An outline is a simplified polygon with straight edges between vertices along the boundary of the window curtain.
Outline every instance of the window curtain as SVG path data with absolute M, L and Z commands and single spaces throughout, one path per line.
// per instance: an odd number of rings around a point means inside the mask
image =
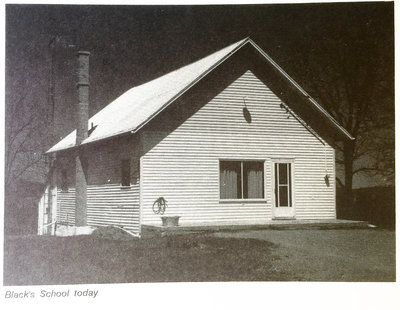
M 220 162 L 220 199 L 234 199 L 241 198 L 241 175 L 240 177 L 241 171 L 240 162 Z
M 245 177 L 244 182 L 245 180 L 244 193 L 244 198 L 264 198 L 264 191 L 263 168 L 263 162 L 243 162 L 243 168 Z

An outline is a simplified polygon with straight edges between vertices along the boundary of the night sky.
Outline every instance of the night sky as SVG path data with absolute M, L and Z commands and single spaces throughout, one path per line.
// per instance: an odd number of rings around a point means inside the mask
M 74 127 L 74 106 L 76 102 L 76 51 L 87 50 L 91 52 L 90 67 L 91 97 L 90 116 L 127 90 L 194 61 L 239 40 L 249 36 L 294 78 L 313 95 L 313 91 L 304 82 L 303 71 L 294 65 L 298 56 L 312 57 L 312 47 L 320 40 L 332 40 L 339 36 L 341 44 L 350 44 L 356 34 L 360 40 L 368 40 L 371 24 L 383 34 L 376 36 L 387 46 L 388 40 L 393 40 L 393 3 L 346 3 L 342 4 L 312 4 L 224 6 L 77 6 L 55 5 L 6 5 L 6 107 L 19 102 L 22 97 L 38 110 L 43 111 L 43 121 L 51 123 L 51 115 L 49 107 L 49 87 L 52 52 L 54 56 L 53 64 L 55 92 L 55 107 L 54 120 L 57 138 L 67 135 Z M 49 140 L 43 149 L 53 143 Z M 382 53 L 394 53 L 383 49 Z M 54 45 L 49 44 L 55 38 Z

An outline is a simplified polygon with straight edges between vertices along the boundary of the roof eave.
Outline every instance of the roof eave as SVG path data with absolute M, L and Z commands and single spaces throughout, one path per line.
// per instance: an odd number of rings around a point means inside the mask
M 340 133 L 340 135 L 350 140 L 355 140 L 355 138 L 344 128 L 326 111 L 323 107 L 318 104 L 316 100 L 311 97 L 296 81 L 292 78 L 264 51 L 252 40 L 249 37 L 247 42 L 253 45 L 264 58 L 280 72 L 295 88 L 305 96 L 307 100 L 315 106 L 324 116 L 327 120 L 331 122 L 334 126 Z

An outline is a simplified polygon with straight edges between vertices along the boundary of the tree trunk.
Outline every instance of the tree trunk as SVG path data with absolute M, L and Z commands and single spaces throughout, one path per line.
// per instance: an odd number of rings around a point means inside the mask
M 345 205 L 345 214 L 352 215 L 353 197 L 352 185 L 353 179 L 353 171 L 354 155 L 354 151 L 355 145 L 354 141 L 346 141 L 344 144 L 344 157 L 345 179 L 344 185 Z

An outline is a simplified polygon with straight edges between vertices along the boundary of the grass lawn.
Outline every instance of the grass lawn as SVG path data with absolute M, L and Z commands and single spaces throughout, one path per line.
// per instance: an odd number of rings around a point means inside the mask
M 274 257 L 271 252 L 273 244 L 267 241 L 248 239 L 227 239 L 214 237 L 194 236 L 179 236 L 159 238 L 133 239 L 126 241 L 104 239 L 92 236 L 59 237 L 41 236 L 30 236 L 32 237 L 5 239 L 4 280 L 5 285 L 67 284 L 88 283 L 122 283 L 145 282 L 184 281 L 275 280 L 279 280 L 282 276 L 278 272 L 271 270 Z
M 383 281 L 395 281 L 396 268 L 395 249 L 395 231 L 372 229 L 344 229 L 342 230 L 275 230 L 251 231 L 232 233 L 218 233 L 213 235 L 221 237 L 250 238 L 271 242 L 276 246 L 272 252 L 274 256 L 280 257 L 273 261 L 273 269 L 293 281 L 359 281 L 378 282 Z
M 58 237 L 40 236 L 14 237 L 5 238 L 4 265 L 4 285 L 34 285 L 57 284 L 157 282 L 174 281 L 321 281 L 395 281 L 395 233 L 381 230 L 291 230 L 285 231 L 265 230 L 230 233 L 217 233 L 209 235 L 189 235 L 158 238 L 119 240 L 104 239 L 97 236 Z

